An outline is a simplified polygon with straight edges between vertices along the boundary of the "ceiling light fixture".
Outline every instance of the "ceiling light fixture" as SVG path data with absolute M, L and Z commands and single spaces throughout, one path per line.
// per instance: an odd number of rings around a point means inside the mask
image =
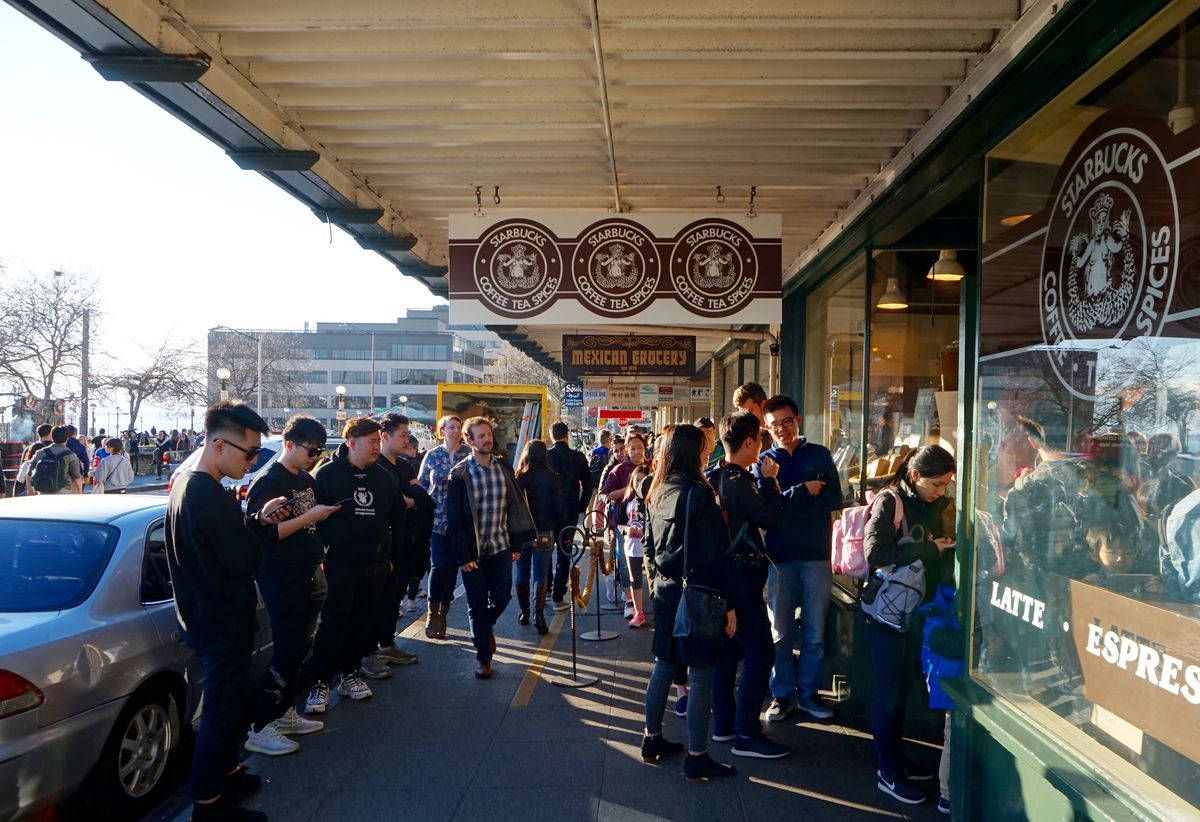
M 887 286 L 885 291 L 881 296 L 876 305 L 877 308 L 887 310 L 899 310 L 908 308 L 908 303 L 906 295 L 900 288 L 898 278 L 894 277 L 889 277 L 887 281 Z
M 965 275 L 965 271 L 962 265 L 958 262 L 955 250 L 941 250 L 938 258 L 931 267 L 926 275 L 927 279 L 939 282 L 957 282 L 963 279 Z

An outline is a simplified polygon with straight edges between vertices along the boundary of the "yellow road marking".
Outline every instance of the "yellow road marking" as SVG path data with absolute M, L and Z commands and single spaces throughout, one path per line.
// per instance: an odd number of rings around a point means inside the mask
M 564 610 L 555 614 L 549 626 L 549 633 L 543 636 L 511 703 L 510 708 L 524 708 L 528 706 L 531 696 L 543 669 L 550 656 L 555 641 L 569 612 Z

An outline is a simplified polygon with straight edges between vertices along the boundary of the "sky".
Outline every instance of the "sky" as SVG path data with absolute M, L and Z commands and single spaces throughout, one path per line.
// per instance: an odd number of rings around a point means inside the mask
M 306 321 L 391 322 L 409 307 L 427 307 L 442 301 L 336 227 L 331 232 L 310 210 L 261 175 L 239 169 L 219 148 L 126 85 L 103 80 L 73 49 L 11 7 L 0 2 L 0 151 L 5 159 L 0 210 L 0 259 L 10 272 L 72 270 L 97 277 L 102 314 L 96 326 L 100 351 L 123 361 L 136 361 L 142 348 L 154 349 L 166 338 L 202 347 L 208 327 L 300 329 Z M 351 279 L 373 278 L 395 285 L 368 299 L 343 297 L 340 286 Z M 145 427 L 177 424 L 177 416 L 151 409 L 138 422 Z M 103 427 L 118 404 L 110 401 L 97 407 L 96 424 Z

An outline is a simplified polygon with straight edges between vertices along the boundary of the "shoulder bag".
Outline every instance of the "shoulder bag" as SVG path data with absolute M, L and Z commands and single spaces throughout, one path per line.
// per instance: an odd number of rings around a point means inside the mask
M 719 591 L 713 588 L 689 583 L 688 547 L 690 532 L 691 508 L 690 503 L 694 485 L 687 494 L 684 511 L 682 596 L 677 609 L 672 636 L 680 640 L 685 640 L 692 650 L 701 655 L 714 656 L 719 652 L 725 639 L 726 601 Z

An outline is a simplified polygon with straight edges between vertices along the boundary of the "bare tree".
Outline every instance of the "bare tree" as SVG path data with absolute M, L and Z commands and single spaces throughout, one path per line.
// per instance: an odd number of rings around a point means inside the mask
M 0 283 L 6 296 L 0 316 L 0 378 L 8 380 L 20 392 L 47 401 L 62 393 L 64 381 L 76 380 L 70 392 L 74 398 L 81 367 L 83 317 L 86 310 L 91 310 L 92 338 L 96 339 L 96 327 L 98 316 L 95 279 L 77 273 L 58 271 L 48 274 L 24 274 L 20 276 L 0 267 Z
M 241 332 L 221 328 L 210 330 L 208 336 L 207 383 L 206 402 L 210 403 L 218 400 L 221 384 L 216 375 L 217 368 L 228 368 L 231 374 L 225 386 L 230 397 L 254 402 L 258 391 L 258 339 L 262 341 L 262 378 L 264 402 L 269 405 L 271 397 L 292 397 L 303 392 L 303 381 L 297 372 L 311 366 L 313 359 L 312 352 L 302 346 L 298 334 L 269 331 Z
M 489 383 L 523 385 L 545 385 L 554 393 L 561 397 L 565 383 L 561 377 L 538 363 L 510 344 L 505 341 L 500 348 L 499 355 L 492 365 L 485 369 L 484 381 Z
M 195 354 L 196 346 L 171 347 L 164 341 L 156 350 L 143 349 L 144 357 L 135 365 L 118 366 L 97 380 L 97 387 L 109 394 L 116 394 L 128 402 L 129 428 L 136 428 L 136 422 L 143 404 L 150 403 L 166 408 L 181 408 L 196 404 L 205 404 L 204 366 Z

